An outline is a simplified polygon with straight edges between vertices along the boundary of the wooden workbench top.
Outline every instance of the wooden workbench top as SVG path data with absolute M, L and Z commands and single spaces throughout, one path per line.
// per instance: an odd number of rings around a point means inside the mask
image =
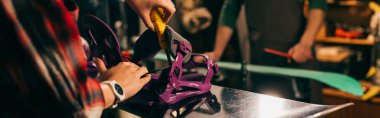
M 362 97 L 355 96 L 351 94 L 344 92 L 331 88 L 325 88 L 324 87 L 323 92 L 324 95 L 336 97 L 350 99 L 352 100 L 365 101 L 360 98 Z M 373 84 L 369 82 L 361 81 L 360 80 L 361 85 L 366 88 L 370 88 L 368 87 L 373 86 Z M 376 98 L 373 98 L 367 101 L 374 103 L 379 103 L 380 105 L 380 98 L 378 97 L 374 97 Z

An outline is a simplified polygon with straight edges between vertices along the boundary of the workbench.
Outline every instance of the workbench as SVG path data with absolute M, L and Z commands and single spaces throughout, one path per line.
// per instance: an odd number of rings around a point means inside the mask
M 211 92 L 216 98 L 218 102 L 219 108 L 215 108 L 218 110 L 210 110 L 209 106 L 205 104 L 194 99 L 189 101 L 193 103 L 180 103 L 188 106 L 192 106 L 191 108 L 187 107 L 179 106 L 174 106 L 178 109 L 171 109 L 171 106 L 157 108 L 153 108 L 139 107 L 135 105 L 127 105 L 123 104 L 119 105 L 119 108 L 125 111 L 136 115 L 142 117 L 172 117 L 176 116 L 179 117 L 202 118 L 206 117 L 209 118 L 217 118 L 232 117 L 236 118 L 243 117 L 241 118 L 254 117 L 264 118 L 279 117 L 289 117 L 293 118 L 298 117 L 319 117 L 353 105 L 353 103 L 343 103 L 339 105 L 323 105 L 313 104 L 301 102 L 280 98 L 245 91 L 217 86 L 213 85 L 211 91 Z M 201 101 L 205 98 L 199 97 L 200 101 Z M 168 108 L 163 110 L 162 108 Z M 181 113 L 183 114 L 176 114 Z

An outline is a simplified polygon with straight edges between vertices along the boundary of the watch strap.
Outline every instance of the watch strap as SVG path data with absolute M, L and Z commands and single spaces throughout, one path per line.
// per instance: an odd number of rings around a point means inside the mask
M 114 108 L 116 108 L 119 102 L 121 102 L 121 100 L 125 98 L 125 94 L 123 90 L 121 88 L 120 84 L 119 84 L 114 80 L 110 80 L 112 81 L 104 81 L 100 83 L 106 84 L 111 87 L 112 91 L 113 95 L 114 93 L 115 99 L 111 107 Z M 122 92 L 122 94 L 118 93 L 116 89 L 117 86 L 119 86 Z

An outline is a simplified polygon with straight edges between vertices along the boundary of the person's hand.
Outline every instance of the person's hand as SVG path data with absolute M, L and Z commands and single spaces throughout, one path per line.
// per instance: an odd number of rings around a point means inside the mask
M 164 15 L 165 15 L 163 19 L 165 23 L 167 23 L 175 12 L 176 10 L 174 5 L 171 0 L 127 0 L 128 3 L 131 7 L 134 10 L 138 13 L 144 23 L 149 29 L 154 30 L 154 27 L 151 19 L 150 18 L 150 13 L 154 7 L 159 7 L 164 9 Z
M 98 58 L 94 58 L 94 62 L 95 62 L 100 73 L 100 76 L 101 80 L 114 80 L 118 82 L 121 86 L 126 95 L 126 99 L 134 95 L 139 91 L 140 91 L 145 84 L 151 79 L 151 75 L 147 74 L 145 77 L 141 78 L 144 74 L 148 73 L 148 71 L 146 67 L 140 67 L 130 62 L 122 62 L 115 66 L 107 70 L 106 66 L 102 60 Z
M 312 60 L 313 59 L 311 51 L 311 46 L 301 43 L 298 43 L 289 50 L 288 53 L 292 55 L 292 58 L 295 62 L 300 63 L 304 63 L 309 60 Z
M 219 54 L 214 51 L 210 52 L 206 52 L 202 54 L 206 54 L 204 55 L 208 56 L 208 58 L 213 60 L 213 62 L 215 62 L 219 61 L 219 60 L 221 56 L 221 54 Z M 199 63 L 201 62 L 204 62 L 206 60 L 204 58 L 200 57 L 196 57 L 195 56 L 194 61 Z
M 218 53 L 214 51 L 210 52 L 205 52 L 204 54 L 208 56 L 209 58 L 210 59 L 211 59 L 215 62 L 219 61 L 221 57 L 221 54 Z

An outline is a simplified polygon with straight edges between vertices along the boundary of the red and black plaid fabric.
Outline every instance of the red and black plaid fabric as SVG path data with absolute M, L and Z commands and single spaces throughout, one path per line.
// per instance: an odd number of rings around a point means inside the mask
M 86 72 L 86 61 L 83 51 L 79 34 L 77 27 L 69 13 L 65 7 L 62 0 L 0 0 L 0 61 L 1 65 L 0 70 L 0 117 L 99 117 L 104 107 L 104 102 L 102 92 L 98 81 L 87 77 Z

